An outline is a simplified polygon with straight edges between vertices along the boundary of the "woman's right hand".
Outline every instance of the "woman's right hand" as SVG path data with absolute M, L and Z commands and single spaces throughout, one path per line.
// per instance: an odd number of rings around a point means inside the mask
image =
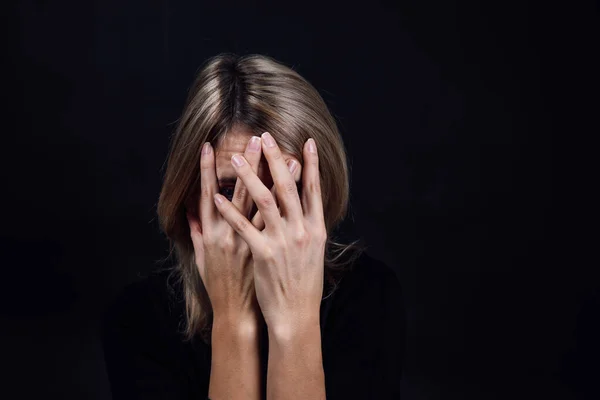
M 256 299 L 253 278 L 253 263 L 249 247 L 225 220 L 216 209 L 213 196 L 219 191 L 215 166 L 215 153 L 209 142 L 203 145 L 200 163 L 201 179 L 200 193 L 197 207 L 199 218 L 188 211 L 187 216 L 194 249 L 196 265 L 212 305 L 214 324 L 222 321 L 228 325 L 233 323 L 239 327 L 240 322 L 245 328 L 255 331 L 260 317 L 260 311 Z M 249 214 L 252 202 L 242 184 L 239 180 L 234 191 L 233 200 L 240 211 L 245 215 Z M 249 142 L 244 153 L 256 172 L 261 156 L 261 145 L 259 137 L 253 137 Z
M 211 370 L 208 395 L 212 398 L 241 398 L 257 400 L 261 397 L 259 341 L 259 326 L 261 315 L 255 293 L 253 275 L 253 260 L 248 246 L 221 216 L 214 203 L 214 195 L 219 191 L 215 163 L 215 153 L 210 143 L 204 143 L 200 160 L 200 193 L 196 199 L 197 205 L 188 208 L 187 217 L 194 249 L 195 262 L 211 303 L 213 314 L 211 342 Z M 249 213 L 252 202 L 239 179 L 234 190 L 234 200 L 238 209 L 245 215 Z M 253 138 L 246 147 L 245 155 L 256 172 L 261 156 L 261 147 L 260 138 Z M 193 208 L 199 211 L 194 215 Z M 244 365 L 243 371 L 238 367 Z

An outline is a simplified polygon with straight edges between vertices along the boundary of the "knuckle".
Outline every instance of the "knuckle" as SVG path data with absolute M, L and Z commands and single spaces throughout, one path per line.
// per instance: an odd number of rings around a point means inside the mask
M 240 202 L 244 200 L 247 196 L 247 192 L 248 192 L 247 188 L 245 186 L 241 185 L 238 189 L 239 190 L 235 191 L 234 196 L 235 200 L 239 201 Z
M 309 193 L 318 194 L 320 195 L 321 193 L 321 188 L 319 183 L 317 182 L 309 182 L 306 189 Z
M 269 246 L 264 249 L 265 250 L 261 253 L 261 257 L 262 261 L 267 261 L 265 262 L 272 263 L 275 259 L 275 253 L 271 247 Z
M 277 188 L 277 192 L 286 195 L 290 195 L 296 193 L 297 189 L 296 183 L 292 181 L 284 181 L 286 182 L 281 182 L 277 183 L 276 188 Z
M 208 157 L 201 157 L 200 160 L 200 169 L 203 170 L 207 170 L 212 168 L 214 164 L 213 165 L 213 160 L 212 160 Z
M 203 238 L 203 242 L 206 247 L 214 247 L 217 243 L 218 242 L 212 232 L 209 232 L 205 231 L 204 234 Z
M 241 176 L 246 176 L 250 173 L 251 169 L 249 164 L 246 161 L 245 163 L 237 168 L 237 174 Z
M 262 195 L 257 199 L 257 204 L 261 206 L 263 208 L 270 208 L 274 206 L 275 204 L 274 198 L 270 192 L 269 192 Z
M 236 232 L 243 232 L 247 230 L 249 222 L 244 218 L 238 217 L 232 221 L 232 226 Z
M 272 149 L 271 158 L 274 160 L 279 160 L 281 157 L 282 159 L 282 154 L 280 150 L 276 147 Z
M 306 244 L 309 240 L 309 235 L 307 231 L 303 229 L 299 229 L 294 233 L 293 238 L 293 239 L 296 244 Z
M 238 169 L 236 173 L 238 177 L 238 181 L 244 182 L 251 178 L 252 174 L 254 174 L 254 173 L 250 166 L 246 164 Z
M 205 185 L 203 185 L 200 192 L 201 192 L 200 195 L 202 199 L 211 199 L 212 201 L 212 194 L 210 188 Z
M 272 240 L 272 249 L 281 249 L 286 252 L 289 246 L 289 239 L 286 235 L 282 233 L 282 234 Z
M 233 249 L 234 247 L 234 240 L 233 235 L 228 234 L 220 240 L 218 241 L 220 249 L 228 251 Z

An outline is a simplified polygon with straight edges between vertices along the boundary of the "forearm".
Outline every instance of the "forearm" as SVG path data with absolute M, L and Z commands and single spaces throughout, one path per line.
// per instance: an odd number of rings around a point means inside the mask
M 212 341 L 211 370 L 209 388 L 209 396 L 212 400 L 231 399 L 240 399 L 259 400 L 261 396 L 260 363 L 259 348 L 259 327 L 249 323 L 243 325 L 226 321 L 214 321 L 212 333 Z
M 317 318 L 315 322 L 303 325 L 301 328 L 281 330 L 269 330 L 269 353 L 267 383 L 267 400 L 313 399 L 318 400 L 325 399 L 325 380 L 322 359 L 320 326 Z

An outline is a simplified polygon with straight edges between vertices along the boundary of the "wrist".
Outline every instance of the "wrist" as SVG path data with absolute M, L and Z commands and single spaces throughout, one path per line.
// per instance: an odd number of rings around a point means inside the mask
M 212 327 L 210 379 L 209 384 L 209 394 L 211 398 L 222 398 L 226 399 L 241 398 L 260 399 L 260 388 L 259 384 L 261 367 L 260 360 L 260 325 L 256 316 L 242 313 L 218 313 L 214 315 Z
M 314 340 L 320 341 L 321 332 L 320 331 L 320 323 L 318 315 L 303 319 L 283 321 L 268 326 L 269 343 L 280 344 L 286 346 L 303 343 Z
M 269 365 L 285 365 L 293 370 L 308 369 L 311 374 L 322 370 L 322 344 L 319 320 L 311 320 L 296 324 L 290 324 L 274 326 L 268 330 L 269 340 Z
M 236 338 L 242 340 L 246 339 L 251 340 L 257 338 L 260 332 L 260 324 L 261 318 L 260 314 L 252 313 L 221 313 L 213 315 L 212 334 L 213 339 L 223 337 Z

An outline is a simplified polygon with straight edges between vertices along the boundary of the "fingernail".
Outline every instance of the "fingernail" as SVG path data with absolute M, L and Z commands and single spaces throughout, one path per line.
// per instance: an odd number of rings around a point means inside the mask
M 215 193 L 214 196 L 214 200 L 217 204 L 221 204 L 223 203 L 223 199 L 222 196 L 217 193 Z
M 290 160 L 288 163 L 288 166 L 290 173 L 294 173 L 294 172 L 296 169 L 298 163 L 294 160 Z
M 267 147 L 273 147 L 275 146 L 275 142 L 270 133 L 266 132 L 261 135 Z
M 316 147 L 314 139 L 310 138 L 308 141 L 308 148 L 309 152 L 314 153 L 316 153 Z
M 209 154 L 211 149 L 211 147 L 210 142 L 205 142 L 202 148 L 202 154 L 205 155 Z
M 244 163 L 243 157 L 238 154 L 236 154 L 232 157 L 232 161 L 235 166 L 240 167 L 245 164 Z
M 261 146 L 260 142 L 260 138 L 257 136 L 252 136 L 252 137 L 249 142 L 248 147 L 248 149 L 255 151 L 256 151 L 260 150 Z

